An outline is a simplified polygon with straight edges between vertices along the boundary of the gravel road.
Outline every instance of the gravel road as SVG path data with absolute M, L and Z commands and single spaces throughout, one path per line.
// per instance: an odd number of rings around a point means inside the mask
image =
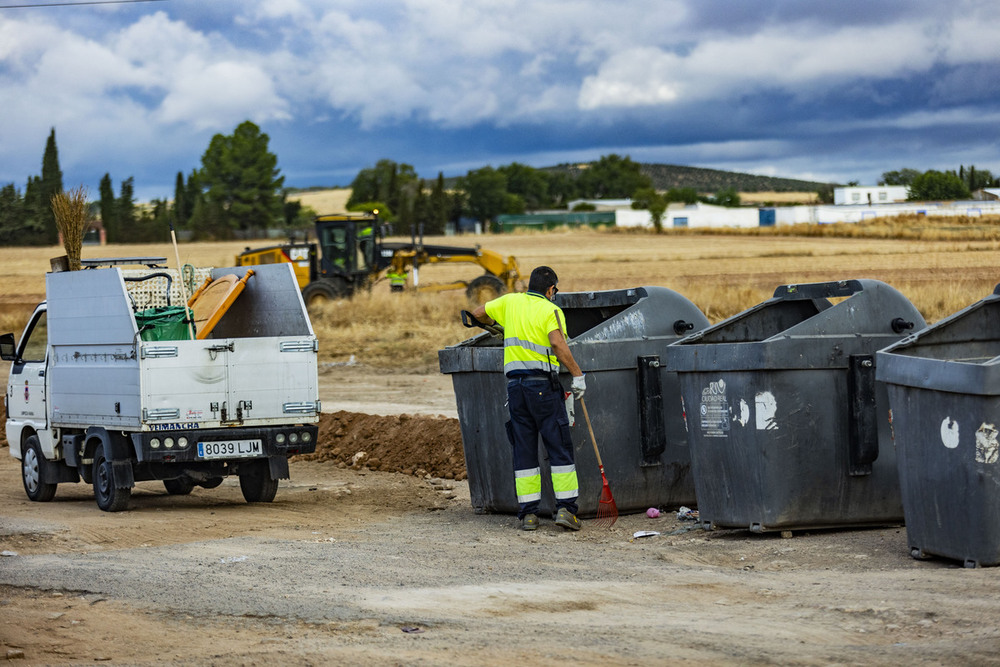
M 90 663 L 224 665 L 304 664 L 497 665 L 572 662 L 585 665 L 706 664 L 987 664 L 1000 662 L 1000 568 L 968 570 L 946 561 L 910 559 L 903 527 L 795 533 L 790 539 L 741 531 L 705 531 L 667 511 L 655 520 L 642 515 L 623 516 L 610 531 L 588 522 L 580 533 L 563 532 L 546 519 L 535 534 L 516 531 L 513 516 L 474 514 L 465 482 L 350 469 L 315 461 L 295 461 L 273 504 L 246 505 L 233 478 L 214 490 L 197 489 L 189 496 L 169 496 L 158 484 L 141 483 L 127 513 L 100 513 L 86 485 L 63 485 L 52 503 L 29 503 L 20 486 L 18 462 L 0 451 L 0 561 L 0 651 L 24 664 Z M 350 383 L 350 400 L 384 389 L 384 379 L 356 373 Z M 449 387 L 433 376 L 423 394 L 440 397 Z M 334 389 L 323 406 L 340 410 Z M 424 407 L 424 414 L 436 414 L 441 403 Z M 635 538 L 637 531 L 657 531 L 657 535 Z

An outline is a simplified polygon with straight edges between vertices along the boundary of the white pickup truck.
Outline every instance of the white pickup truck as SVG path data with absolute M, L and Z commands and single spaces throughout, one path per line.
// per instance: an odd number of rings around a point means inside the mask
M 195 332 L 185 319 L 157 332 L 153 311 L 168 313 L 169 307 L 148 308 L 153 303 L 183 305 L 179 273 L 161 267 L 164 258 L 87 260 L 85 270 L 49 273 L 46 277 L 46 301 L 36 307 L 18 343 L 12 334 L 0 335 L 0 357 L 12 363 L 6 394 L 6 434 L 11 455 L 21 460 L 24 488 L 31 501 L 51 501 L 59 483 L 91 482 L 99 508 L 108 512 L 127 509 L 135 482 L 161 480 L 168 494 L 188 494 L 196 485 L 214 489 L 227 475 L 237 475 L 246 502 L 272 502 L 280 480 L 289 477 L 288 456 L 315 451 L 320 409 L 317 372 L 317 343 L 290 264 L 203 270 L 211 284 L 242 278 L 242 288 L 214 313 L 211 332 Z

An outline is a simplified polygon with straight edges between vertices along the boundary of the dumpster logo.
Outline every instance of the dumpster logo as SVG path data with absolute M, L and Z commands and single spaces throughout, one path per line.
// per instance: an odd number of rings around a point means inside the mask
M 997 438 L 998 432 L 996 427 L 992 424 L 983 423 L 976 433 L 976 462 L 982 463 L 995 464 L 998 459 L 998 452 L 1000 452 L 1000 445 Z
M 940 431 L 942 442 L 946 448 L 952 449 L 957 448 L 959 441 L 959 426 L 958 422 L 953 420 L 949 417 L 945 417 L 941 424 Z
M 699 409 L 701 430 L 705 437 L 720 438 L 727 438 L 730 427 L 730 421 L 729 410 L 726 398 L 726 384 L 724 380 L 720 379 L 703 388 L 701 402 Z

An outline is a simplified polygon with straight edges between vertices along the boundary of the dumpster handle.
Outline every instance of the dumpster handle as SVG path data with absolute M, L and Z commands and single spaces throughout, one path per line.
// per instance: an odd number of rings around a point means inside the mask
M 684 333 L 693 329 L 695 324 L 686 321 L 682 319 L 677 319 L 673 324 L 673 329 L 675 333 L 679 336 L 683 335 Z
M 914 329 L 914 322 L 905 320 L 901 317 L 896 317 L 891 322 L 891 327 L 894 333 L 899 334 L 906 330 Z

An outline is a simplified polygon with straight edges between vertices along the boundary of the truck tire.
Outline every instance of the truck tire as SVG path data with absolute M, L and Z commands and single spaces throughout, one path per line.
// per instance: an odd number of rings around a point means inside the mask
M 307 308 L 313 308 L 317 306 L 322 306 L 330 301 L 339 299 L 348 296 L 349 292 L 346 285 L 343 281 L 330 279 L 324 279 L 309 283 L 302 291 L 303 299 Z
M 272 502 L 276 494 L 279 481 L 271 478 L 269 462 L 265 458 L 257 460 L 249 461 L 241 465 L 239 474 L 240 486 L 243 496 L 248 503 L 261 502 Z
M 44 473 L 47 463 L 40 449 L 40 444 L 36 435 L 27 437 L 21 455 L 22 480 L 26 494 L 30 500 L 40 502 L 50 501 L 56 493 L 57 484 L 44 482 Z
M 499 278 L 491 274 L 485 274 L 472 280 L 467 287 L 466 294 L 469 303 L 474 306 L 478 306 L 498 297 L 506 291 L 506 286 Z
M 104 444 L 99 444 L 94 454 L 92 479 L 95 497 L 98 506 L 102 511 L 113 512 L 123 511 L 127 508 L 132 492 L 132 488 L 116 488 L 111 461 L 106 458 L 104 451 Z
M 187 495 L 191 493 L 196 483 L 189 477 L 185 476 L 176 478 L 163 480 L 164 487 L 169 495 Z

